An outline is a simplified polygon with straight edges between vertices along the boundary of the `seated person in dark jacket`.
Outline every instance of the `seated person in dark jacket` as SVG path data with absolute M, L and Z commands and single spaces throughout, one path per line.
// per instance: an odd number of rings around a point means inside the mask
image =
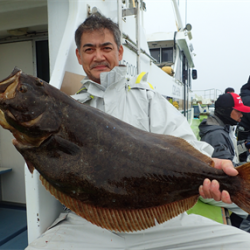
M 237 139 L 236 138 L 229 126 L 233 126 L 240 122 L 243 115 L 242 113 L 250 113 L 250 107 L 244 105 L 239 95 L 232 93 L 227 93 L 219 96 L 215 103 L 215 109 L 214 114 L 203 120 L 199 126 L 201 141 L 205 141 L 214 147 L 214 151 L 212 157 L 223 159 L 228 159 L 232 161 L 235 166 L 239 164 L 236 150 L 235 149 L 233 141 Z M 202 201 L 211 205 L 213 205 L 227 208 L 232 211 L 231 219 L 232 225 L 238 227 L 243 230 L 250 232 L 250 216 L 234 204 L 230 206 L 222 202 L 217 202 L 212 199 L 201 199 Z
M 250 113 L 246 113 L 242 118 L 240 123 L 238 124 L 237 129 L 238 144 L 243 146 L 240 148 L 239 146 L 239 158 L 240 162 L 244 162 L 247 161 L 247 158 L 249 154 L 250 144 Z M 248 82 L 241 87 L 241 90 L 240 95 L 245 106 L 250 106 L 250 78 L 249 76 Z M 243 143 L 241 142 L 245 142 L 245 146 Z
M 240 122 L 243 115 L 242 113 L 250 113 L 250 107 L 244 105 L 239 95 L 235 93 L 227 93 L 219 96 L 215 103 L 215 108 L 214 115 L 209 116 L 208 119 L 203 120 L 199 126 L 201 141 L 205 141 L 214 147 L 214 151 L 213 156 L 222 159 L 228 159 L 232 161 L 235 165 L 239 164 L 238 160 L 237 151 L 234 146 L 234 140 L 236 140 L 235 136 L 230 128 L 230 126 L 236 125 Z

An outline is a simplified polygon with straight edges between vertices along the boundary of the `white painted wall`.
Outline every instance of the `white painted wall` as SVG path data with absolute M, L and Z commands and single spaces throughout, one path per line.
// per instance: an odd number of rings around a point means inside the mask
M 12 144 L 13 135 L 8 131 L 0 127 L 0 167 L 5 167 L 12 168 L 12 171 L 1 176 L 1 180 L 2 200 L 10 202 L 25 203 L 25 194 L 24 171 L 24 162 L 23 158 L 15 148 Z M 33 62 L 32 41 L 26 41 L 24 42 L 20 42 L 4 44 L 0 44 L 0 80 L 1 80 L 9 76 L 15 66 L 21 69 L 28 74 L 33 74 L 34 69 L 33 66 Z
M 24 42 L 19 42 L 3 44 L 0 44 L 0 80 L 9 76 L 15 66 L 23 70 L 23 72 L 27 73 L 28 74 L 33 74 L 33 56 L 32 45 L 32 41 L 22 41 Z

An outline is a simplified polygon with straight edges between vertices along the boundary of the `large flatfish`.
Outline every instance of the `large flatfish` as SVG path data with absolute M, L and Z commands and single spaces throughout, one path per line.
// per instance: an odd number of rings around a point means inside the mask
M 232 201 L 250 214 L 250 186 L 249 182 L 250 170 L 249 163 L 237 168 L 239 174 L 234 177 L 227 176 L 223 171 L 213 168 L 213 160 L 199 152 L 183 139 L 173 136 L 149 133 L 138 129 L 95 108 L 82 104 L 40 79 L 23 73 L 18 69 L 14 69 L 10 76 L 0 82 L 0 123 L 3 128 L 10 130 L 14 137 L 13 144 L 24 158 L 31 173 L 36 169 L 40 174 L 40 178 L 46 189 L 62 203 L 80 216 L 101 227 L 117 231 L 132 231 L 141 230 L 154 226 L 156 222 L 162 223 L 191 208 L 196 202 L 199 196 L 198 189 L 205 178 L 218 180 L 222 189 L 230 192 Z

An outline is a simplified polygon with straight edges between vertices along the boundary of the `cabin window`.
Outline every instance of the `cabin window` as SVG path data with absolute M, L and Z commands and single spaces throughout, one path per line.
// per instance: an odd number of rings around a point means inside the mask
M 154 49 L 150 49 L 150 53 L 152 57 L 156 59 L 158 63 L 173 62 L 173 48 L 152 48 Z
M 43 40 L 41 41 L 36 41 L 36 55 L 37 73 L 37 77 L 38 77 L 47 82 L 49 82 L 50 78 L 49 67 L 49 55 L 48 44 L 48 40 Z
M 162 54 L 161 58 L 161 62 L 173 62 L 173 48 L 162 48 L 161 51 L 161 56 Z
M 160 53 L 160 48 L 155 48 L 157 49 L 150 49 L 150 52 L 151 56 L 157 60 L 157 62 L 161 62 Z

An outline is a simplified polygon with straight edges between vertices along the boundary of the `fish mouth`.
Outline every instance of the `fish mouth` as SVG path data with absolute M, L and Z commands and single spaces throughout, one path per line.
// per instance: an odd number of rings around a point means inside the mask
M 0 111 L 0 124 L 3 128 L 7 129 L 12 133 L 15 138 L 12 142 L 14 146 L 21 148 L 39 147 L 50 135 L 50 134 L 45 135 L 40 137 L 32 137 L 26 134 L 19 131 L 9 124 L 5 117 L 5 113 L 1 110 Z M 31 127 L 35 125 L 41 119 L 43 114 L 41 114 L 41 115 L 34 119 L 30 121 L 26 122 L 20 123 L 21 126 L 27 127 Z M 6 112 L 9 117 L 12 117 L 10 112 Z
M 17 98 L 16 102 L 20 101 L 23 97 L 18 96 L 18 92 L 22 92 L 21 88 L 22 84 L 20 81 L 22 81 L 22 70 L 15 67 L 11 74 L 6 78 L 0 82 L 0 124 L 3 128 L 8 130 L 12 133 L 15 138 L 12 142 L 17 148 L 24 148 L 39 147 L 52 133 L 49 131 L 38 133 L 40 127 L 44 116 L 44 112 L 40 113 L 37 117 L 32 117 L 29 113 L 28 115 L 20 114 L 23 110 L 19 110 L 20 105 L 14 105 L 14 109 L 12 103 L 15 103 L 15 98 Z M 16 111 L 18 115 L 15 114 Z
M 18 127 L 25 128 L 30 128 L 34 126 L 39 123 L 42 118 L 43 114 L 41 114 L 37 117 L 29 121 L 22 122 L 18 122 L 13 114 L 9 110 L 4 108 L 4 110 L 0 109 L 0 124 L 3 128 L 7 129 L 12 133 L 15 138 L 12 142 L 15 146 L 20 148 L 29 147 L 39 147 L 43 141 L 51 135 L 38 136 L 34 137 L 29 135 L 26 133 L 22 132 L 15 128 L 15 123 Z M 22 70 L 15 68 L 9 77 L 5 79 L 0 82 L 0 102 L 4 103 L 5 100 L 11 99 L 15 98 L 16 94 L 16 90 L 19 84 L 19 80 L 21 73 L 22 75 Z M 7 120 L 12 121 L 11 124 Z

